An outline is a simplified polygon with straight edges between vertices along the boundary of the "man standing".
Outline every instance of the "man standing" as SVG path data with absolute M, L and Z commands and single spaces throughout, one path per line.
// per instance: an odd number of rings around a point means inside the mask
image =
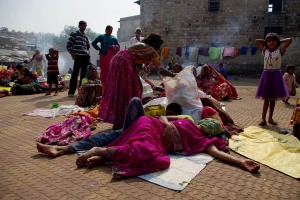
M 89 52 L 90 44 L 88 39 L 85 33 L 87 22 L 83 21 L 80 21 L 78 27 L 80 28 L 76 32 L 72 32 L 68 40 L 67 47 L 68 52 L 70 53 L 74 61 L 74 64 L 70 82 L 69 90 L 68 95 L 69 97 L 73 97 L 75 92 L 77 88 L 77 84 L 79 72 L 80 69 L 80 81 L 79 85 L 81 84 L 81 80 L 85 77 L 86 73 L 87 66 L 89 65 L 90 61 L 90 57 Z
M 145 38 L 143 37 L 141 37 L 141 35 L 142 31 L 140 27 L 137 27 L 135 31 L 135 37 L 133 37 L 130 39 L 130 43 L 131 45 L 139 42 L 143 39 Z

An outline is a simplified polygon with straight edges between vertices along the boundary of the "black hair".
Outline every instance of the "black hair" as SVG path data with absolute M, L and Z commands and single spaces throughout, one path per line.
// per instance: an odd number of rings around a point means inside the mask
M 286 71 L 289 71 L 291 69 L 295 69 L 295 65 L 288 64 L 286 67 Z
M 181 106 L 177 103 L 170 103 L 166 108 L 166 110 L 171 110 L 177 115 L 181 115 L 182 111 L 182 110 Z
M 80 21 L 79 22 L 78 26 L 85 25 L 87 24 L 87 22 L 82 20 Z
M 24 66 L 20 64 L 19 64 L 17 65 L 16 66 L 17 71 L 18 70 L 22 70 Z
M 175 68 L 173 67 L 178 66 L 182 71 L 183 69 L 183 68 L 179 63 L 175 63 L 172 68 Z
M 110 25 L 107 25 L 105 31 L 107 31 L 108 29 L 112 29 L 114 28 Z

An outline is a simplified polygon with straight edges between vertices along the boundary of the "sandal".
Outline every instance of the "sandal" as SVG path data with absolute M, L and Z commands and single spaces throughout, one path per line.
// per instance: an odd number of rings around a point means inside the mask
M 47 96 L 51 95 L 51 93 L 46 93 L 45 96 Z
M 58 96 L 58 93 L 56 93 L 52 96 Z

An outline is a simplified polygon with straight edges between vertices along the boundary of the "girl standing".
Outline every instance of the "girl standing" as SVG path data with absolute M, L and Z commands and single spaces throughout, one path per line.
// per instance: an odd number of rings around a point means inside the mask
M 287 87 L 289 91 L 290 96 L 296 96 L 296 88 L 298 88 L 297 81 L 296 83 L 295 70 L 295 65 L 287 65 L 286 68 L 286 72 L 283 76 L 284 81 L 285 80 Z M 291 104 L 288 102 L 289 98 L 289 97 L 282 101 L 287 104 Z
M 286 51 L 286 50 L 293 40 L 291 38 L 287 38 L 280 40 L 279 34 L 273 33 L 268 33 L 264 39 L 256 39 L 256 43 L 259 49 L 262 50 L 262 54 L 264 55 L 264 70 L 261 76 L 256 94 L 256 98 L 264 100 L 262 116 L 261 122 L 258 124 L 261 126 L 265 126 L 267 122 L 266 119 L 266 115 L 269 108 L 270 108 L 269 112 L 268 123 L 274 125 L 279 124 L 273 120 L 273 116 L 275 105 L 275 101 L 279 99 L 283 100 L 289 97 L 289 92 L 283 78 L 281 71 L 281 63 L 282 57 Z

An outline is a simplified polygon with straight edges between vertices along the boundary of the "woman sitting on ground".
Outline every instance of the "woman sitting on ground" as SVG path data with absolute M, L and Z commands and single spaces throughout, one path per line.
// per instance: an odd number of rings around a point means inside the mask
M 175 153 L 187 156 L 202 152 L 205 152 L 225 162 L 236 164 L 241 167 L 250 172 L 257 172 L 261 166 L 257 163 L 249 159 L 235 157 L 223 151 L 229 152 L 226 146 L 226 141 L 216 137 L 210 138 L 206 137 L 202 134 L 203 130 L 201 127 L 196 125 L 191 121 L 187 119 L 181 119 L 170 121 L 164 116 L 158 118 L 152 117 L 142 116 L 135 121 L 128 129 L 107 147 L 95 147 L 78 157 L 76 163 L 78 167 L 89 166 L 94 166 L 102 163 L 106 161 L 113 161 L 113 176 L 136 176 L 159 171 L 168 168 L 170 165 L 170 159 L 167 153 Z
M 214 98 L 219 101 L 220 100 L 237 99 L 238 95 L 234 86 L 229 83 L 223 76 L 214 69 L 208 65 L 204 64 L 201 69 L 200 73 L 196 78 L 198 88 L 207 94 L 212 96 Z
M 98 104 L 102 94 L 102 88 L 99 81 L 96 65 L 90 64 L 87 69 L 86 76 L 86 77 L 82 79 L 81 87 L 80 87 L 77 99 L 76 98 L 75 105 L 82 107 L 89 107 L 93 105 L 97 105 Z

